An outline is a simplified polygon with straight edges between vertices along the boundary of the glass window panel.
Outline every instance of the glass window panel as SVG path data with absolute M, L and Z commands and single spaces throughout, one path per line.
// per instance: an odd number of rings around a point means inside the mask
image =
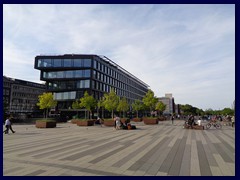
M 61 67 L 62 66 L 61 62 L 62 64 L 62 60 L 60 59 L 53 59 L 53 67 Z
M 95 70 L 97 68 L 97 64 L 96 60 L 93 61 L 94 65 Z
M 52 67 L 52 60 L 50 59 L 44 59 L 43 62 L 44 60 L 43 67 Z
M 84 80 L 80 81 L 80 88 L 84 88 L 84 81 L 82 81 Z
M 45 72 L 43 72 L 43 78 L 48 78 L 47 75 L 49 75 Z
M 38 65 L 36 66 L 40 67 L 44 67 L 44 63 L 42 59 L 38 59 Z
M 72 66 L 71 62 L 73 61 L 70 59 L 64 59 L 64 67 L 71 67 Z
M 66 83 L 66 88 L 69 89 L 73 89 L 74 87 L 74 83 L 71 81 L 67 82 Z
M 80 81 L 77 81 L 77 86 L 76 84 L 77 88 L 80 88 Z
M 78 77 L 83 77 L 82 73 L 83 75 L 83 71 L 81 70 L 77 70 L 76 72 L 75 70 L 75 75 L 76 79 Z
M 72 91 L 71 93 L 70 91 L 70 99 L 75 99 L 76 97 L 76 91 Z
M 66 71 L 66 78 L 73 78 L 73 71 Z
M 90 70 L 84 70 L 84 77 L 90 77 Z
M 91 67 L 91 59 L 84 59 L 84 67 Z
M 64 92 L 63 95 L 63 99 L 69 99 L 68 96 L 68 92 Z
M 74 67 L 82 67 L 82 59 L 74 59 L 73 62 Z
M 58 88 L 62 89 L 66 89 L 66 82 L 61 82 L 60 85 L 60 87 Z
M 58 100 L 62 99 L 62 93 L 56 93 L 56 99 L 60 99 Z
M 90 88 L 90 80 L 85 80 L 85 88 Z
M 58 78 L 64 78 L 64 72 L 62 71 L 58 71 L 57 73 L 56 71 L 57 77 Z

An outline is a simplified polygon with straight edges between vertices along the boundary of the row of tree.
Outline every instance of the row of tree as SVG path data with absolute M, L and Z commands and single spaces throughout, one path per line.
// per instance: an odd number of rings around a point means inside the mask
M 120 98 L 120 97 L 116 95 L 115 91 L 112 88 L 109 93 L 104 94 L 104 96 L 98 101 L 96 101 L 92 95 L 90 95 L 86 92 L 85 92 L 83 97 L 73 102 L 72 107 L 74 109 L 79 109 L 83 108 L 87 109 L 88 113 L 93 114 L 92 113 L 92 110 L 96 108 L 97 106 L 98 115 L 99 113 L 99 109 L 105 110 L 104 109 L 109 110 L 107 111 L 111 112 L 112 119 L 114 115 L 114 111 L 117 111 L 124 116 L 124 113 L 129 110 L 130 107 L 126 98 L 124 97 Z M 153 110 L 157 110 L 162 113 L 166 108 L 166 106 L 162 102 L 158 102 L 157 98 L 154 95 L 153 91 L 149 90 L 142 100 L 136 100 L 131 104 L 133 111 L 137 111 L 137 118 L 138 116 L 138 112 L 141 110 L 148 110 L 152 111 Z M 86 114 L 85 117 L 86 119 Z M 89 118 L 89 114 L 88 115 Z
M 229 115 L 233 116 L 235 112 L 234 111 L 233 109 L 229 108 L 225 108 L 221 110 L 217 110 L 207 109 L 205 111 L 196 107 L 194 107 L 188 104 L 184 105 L 180 105 L 180 109 L 183 113 L 183 115 L 197 115 L 201 116 L 208 115 L 206 116 L 211 115 Z
M 72 109 L 80 109 L 85 108 L 88 114 L 87 116 L 85 112 L 85 118 L 89 117 L 89 113 L 92 114 L 92 111 L 97 108 L 97 114 L 99 114 L 99 110 L 102 109 L 102 111 L 107 110 L 111 113 L 112 119 L 114 115 L 114 111 L 117 111 L 124 116 L 124 113 L 129 110 L 130 107 L 125 97 L 120 98 L 115 92 L 112 88 L 109 93 L 104 94 L 104 95 L 98 102 L 91 94 L 90 96 L 86 90 L 83 97 L 76 101 L 72 103 Z M 132 110 L 136 112 L 138 118 L 138 112 L 142 110 L 149 111 L 151 112 L 156 110 L 160 116 L 166 110 L 166 105 L 159 101 L 152 90 L 149 90 L 143 98 L 142 100 L 136 100 L 131 104 Z M 201 109 L 192 106 L 188 104 L 184 105 L 180 105 L 180 109 L 183 115 L 198 115 L 202 116 L 205 115 L 234 115 L 234 110 L 229 108 L 225 108 L 222 110 L 218 110 L 218 111 L 210 109 L 204 111 Z M 57 101 L 53 100 L 53 96 L 52 93 L 45 93 L 39 96 L 39 101 L 37 104 L 41 109 L 45 109 L 46 118 L 50 108 L 57 106 Z
M 115 110 L 116 111 L 117 111 L 124 116 L 124 113 L 129 110 L 130 107 L 126 98 L 124 97 L 120 98 L 115 92 L 112 88 L 109 93 L 104 94 L 104 96 L 98 101 L 91 95 L 89 95 L 87 91 L 85 92 L 83 97 L 76 101 L 72 103 L 72 108 L 75 109 L 80 109 L 84 108 L 86 109 L 88 114 L 85 113 L 85 118 L 89 117 L 89 114 L 92 114 L 92 112 L 96 107 L 99 115 L 99 109 L 102 109 L 102 111 L 105 109 L 112 113 L 111 114 L 112 118 L 113 118 Z M 138 112 L 141 110 L 151 110 L 149 111 L 157 110 L 161 115 L 166 108 L 166 105 L 161 102 L 158 102 L 158 98 L 154 96 L 154 92 L 151 90 L 149 90 L 142 100 L 136 100 L 131 104 L 132 108 L 132 110 L 137 112 L 137 118 L 138 116 Z M 53 95 L 50 93 L 43 93 L 45 94 L 39 96 L 39 101 L 37 104 L 40 108 L 41 109 L 45 109 L 45 117 L 47 118 L 48 111 L 49 109 L 54 107 L 57 105 L 57 101 L 53 100 Z

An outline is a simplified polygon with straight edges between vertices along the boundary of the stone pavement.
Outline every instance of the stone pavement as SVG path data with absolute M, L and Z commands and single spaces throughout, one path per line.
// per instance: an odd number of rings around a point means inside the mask
M 101 127 L 98 125 L 86 127 L 80 127 L 74 124 L 68 123 L 57 124 L 57 127 L 52 129 L 39 129 L 32 125 L 13 125 L 13 129 L 16 130 L 16 134 L 3 135 L 3 175 L 6 176 L 169 176 L 235 176 L 235 129 L 230 126 L 225 126 L 220 130 L 215 129 L 201 130 L 183 129 L 184 120 L 175 120 L 173 125 L 168 121 L 161 122 L 157 125 L 145 125 L 141 122 L 137 123 L 132 123 L 137 126 L 137 130 L 115 130 L 111 127 Z

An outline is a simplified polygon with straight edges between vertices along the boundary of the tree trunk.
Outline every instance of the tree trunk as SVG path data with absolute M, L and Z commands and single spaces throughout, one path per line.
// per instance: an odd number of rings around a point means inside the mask
M 46 109 L 46 120 L 48 117 L 48 109 Z
M 102 106 L 102 117 L 104 120 L 104 110 Z
M 137 119 L 138 117 L 138 110 L 137 112 Z

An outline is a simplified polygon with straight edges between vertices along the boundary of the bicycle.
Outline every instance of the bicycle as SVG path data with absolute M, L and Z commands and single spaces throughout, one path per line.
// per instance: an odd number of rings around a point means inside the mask
M 221 129 L 222 127 L 222 125 L 220 123 L 216 122 L 212 122 L 214 121 L 210 122 L 206 125 L 206 129 L 212 128 L 210 127 L 213 126 L 217 129 Z

